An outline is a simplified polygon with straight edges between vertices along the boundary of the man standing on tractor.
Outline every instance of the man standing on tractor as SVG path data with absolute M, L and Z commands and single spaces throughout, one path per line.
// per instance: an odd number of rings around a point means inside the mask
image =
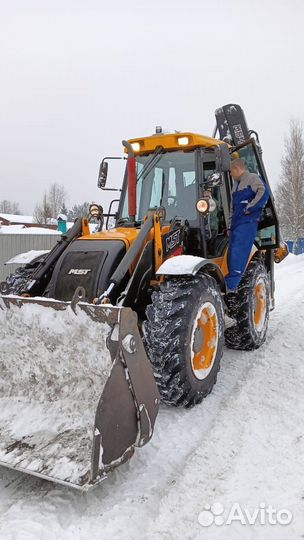
M 228 292 L 235 292 L 243 276 L 256 235 L 262 211 L 269 197 L 269 193 L 267 187 L 257 174 L 249 172 L 244 162 L 240 157 L 232 161 L 231 166 L 231 175 L 235 182 L 232 191 L 232 196 L 229 229 L 228 227 L 229 238 L 228 261 L 229 274 L 226 277 L 226 281 Z

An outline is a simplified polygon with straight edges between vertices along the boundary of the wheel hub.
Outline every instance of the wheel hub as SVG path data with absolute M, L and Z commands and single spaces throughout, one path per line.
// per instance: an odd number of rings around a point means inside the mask
M 263 329 L 265 321 L 266 315 L 266 307 L 267 309 L 266 300 L 267 295 L 266 286 L 263 280 L 259 280 L 255 287 L 254 294 L 254 323 L 255 327 L 259 332 Z
M 211 302 L 205 302 L 199 311 L 194 323 L 192 337 L 191 360 L 192 368 L 195 375 L 199 380 L 206 378 L 213 366 L 216 355 L 219 335 L 218 326 L 218 318 L 215 308 Z

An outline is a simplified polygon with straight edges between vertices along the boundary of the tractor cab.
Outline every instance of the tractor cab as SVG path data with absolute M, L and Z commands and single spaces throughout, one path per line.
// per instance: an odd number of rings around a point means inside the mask
M 127 164 L 120 203 L 116 222 L 116 226 L 123 227 L 141 227 L 149 211 L 161 208 L 163 217 L 162 224 L 173 228 L 175 222 L 185 221 L 188 232 L 187 252 L 206 257 L 218 256 L 218 248 L 221 243 L 223 251 L 227 243 L 225 236 L 229 215 L 230 193 L 230 181 L 228 175 L 228 170 L 230 166 L 230 159 L 228 146 L 220 141 L 200 135 L 190 133 L 158 135 L 139 140 L 130 141 L 134 154 L 136 174 L 136 214 L 131 220 L 129 208 L 130 203 L 129 174 L 129 168 Z
M 175 221 L 185 220 L 188 230 L 188 239 L 186 252 L 208 258 L 222 257 L 227 248 L 228 240 L 225 232 L 228 228 L 233 180 L 230 175 L 230 166 L 231 158 L 242 157 L 249 171 L 258 174 L 270 189 L 261 157 L 260 147 L 252 137 L 238 145 L 226 144 L 224 141 L 192 133 L 158 134 L 140 139 L 134 139 L 128 142 L 128 158 L 116 223 L 117 227 L 141 227 L 149 211 L 162 209 L 162 224 L 174 227 Z M 264 210 L 255 245 L 260 249 L 272 249 L 279 246 L 279 237 L 278 222 L 271 196 Z M 130 160 L 134 171 L 133 178 L 134 185 L 130 187 Z M 130 203 L 134 209 L 130 214 Z

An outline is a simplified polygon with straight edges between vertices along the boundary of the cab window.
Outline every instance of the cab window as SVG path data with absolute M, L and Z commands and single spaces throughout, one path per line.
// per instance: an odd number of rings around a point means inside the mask
M 196 204 L 198 195 L 198 190 L 195 166 L 195 152 L 174 151 L 160 154 L 159 158 L 152 167 L 145 166 L 151 156 L 137 156 L 136 160 L 137 164 L 137 212 L 136 221 L 142 222 L 149 209 L 156 209 L 161 206 L 165 208 L 166 212 L 166 221 L 170 221 L 177 216 L 184 217 L 190 221 L 197 220 Z M 121 218 L 127 218 L 128 214 L 128 198 L 125 193 Z

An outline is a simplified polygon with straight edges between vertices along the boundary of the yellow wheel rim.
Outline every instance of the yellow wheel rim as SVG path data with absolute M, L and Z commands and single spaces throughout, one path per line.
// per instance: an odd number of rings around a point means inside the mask
M 206 302 L 200 308 L 194 323 L 192 334 L 191 349 L 191 362 L 193 371 L 196 377 L 201 380 L 207 377 L 213 366 L 217 351 L 219 334 L 218 325 L 218 317 L 214 305 L 210 302 Z
M 256 285 L 254 291 L 254 323 L 255 327 L 259 332 L 263 329 L 265 321 L 266 315 L 266 297 L 267 293 L 266 288 L 264 281 L 259 281 Z

